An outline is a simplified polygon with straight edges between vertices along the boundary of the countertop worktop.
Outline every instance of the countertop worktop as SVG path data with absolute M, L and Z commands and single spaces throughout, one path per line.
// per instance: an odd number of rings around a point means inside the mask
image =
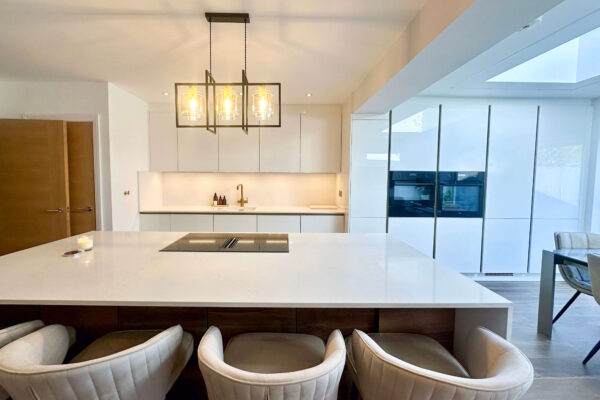
M 158 252 L 185 234 L 180 232 L 106 232 L 92 232 L 95 248 L 77 258 L 62 258 L 63 252 L 76 248 L 76 236 L 0 257 L 0 304 L 101 305 L 189 306 L 198 307 L 274 307 L 395 308 L 512 308 L 509 301 L 464 276 L 426 256 L 392 236 L 381 234 L 289 234 L 289 253 L 196 253 Z
M 177 214 L 178 213 L 211 214 L 285 214 L 296 215 L 300 214 L 305 215 L 340 215 L 345 214 L 348 210 L 341 208 L 311 208 L 307 206 L 303 207 L 294 206 L 286 207 L 254 206 L 248 205 L 242 210 L 239 206 L 231 205 L 224 207 L 202 206 L 163 206 L 140 209 L 140 213 L 144 214 L 169 213 Z

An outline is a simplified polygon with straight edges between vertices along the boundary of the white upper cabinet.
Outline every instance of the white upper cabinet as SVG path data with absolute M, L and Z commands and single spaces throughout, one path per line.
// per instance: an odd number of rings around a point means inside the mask
M 288 105 L 282 105 L 281 112 L 281 128 L 262 128 L 260 131 L 260 172 L 289 172 L 296 173 L 300 172 L 300 116 L 302 110 L 300 106 Z
M 396 171 L 435 171 L 437 163 L 438 133 L 439 119 L 439 105 L 432 101 L 425 101 L 421 99 L 412 100 L 393 110 L 392 115 L 391 158 L 390 169 Z
M 219 172 L 259 172 L 259 128 L 250 128 L 247 135 L 241 129 L 231 128 L 225 128 L 223 129 L 218 129 L 219 143 L 218 151 L 219 157 Z
M 204 128 L 178 128 L 178 163 L 179 171 L 214 172 L 218 172 L 218 158 L 219 138 L 214 134 L 208 131 Z
M 352 120 L 351 158 L 350 189 L 350 209 L 352 218 L 377 217 L 386 217 L 387 194 L 387 170 L 388 136 L 387 132 L 389 121 L 388 119 L 379 120 L 375 119 Z
M 531 213 L 531 204 L 533 185 L 533 174 L 537 119 L 537 104 L 510 102 L 493 104 L 491 109 L 486 204 L 486 218 L 529 218 Z
M 534 211 L 533 218 L 546 218 L 553 219 L 564 218 L 579 219 L 582 169 L 584 165 L 585 150 L 584 146 L 591 128 L 591 107 L 585 105 L 561 102 L 549 102 L 540 106 L 540 113 L 535 188 Z
M 301 172 L 312 173 L 336 173 L 340 172 L 341 159 L 341 111 L 339 107 L 329 106 L 312 106 L 301 114 Z
M 177 129 L 175 123 L 175 111 L 161 107 L 158 109 L 151 108 L 149 114 L 149 131 L 150 171 L 177 171 Z
M 468 101 L 454 100 L 443 103 L 441 114 L 441 130 L 439 166 L 440 171 L 484 171 L 486 158 L 488 115 L 489 103 L 482 101 Z

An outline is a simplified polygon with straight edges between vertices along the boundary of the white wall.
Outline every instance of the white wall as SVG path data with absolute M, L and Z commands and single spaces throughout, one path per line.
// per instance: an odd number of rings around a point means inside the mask
M 305 207 L 312 204 L 327 205 L 335 205 L 336 174 L 248 173 L 168 173 L 146 172 L 140 174 L 140 209 L 148 210 L 160 205 L 169 206 L 205 206 L 212 205 L 213 194 L 225 195 L 229 205 L 235 205 L 240 196 L 240 192 L 236 188 L 241 182 L 244 186 L 244 196 L 249 199 L 248 206 L 283 207 Z
M 97 229 L 110 230 L 112 226 L 111 191 L 111 181 L 109 147 L 108 92 L 108 84 L 104 82 L 0 82 L 0 118 L 29 118 L 62 119 L 78 117 L 89 118 L 98 121 L 97 132 L 95 132 L 94 145 L 95 149 L 97 208 L 101 216 Z
M 114 85 L 108 83 L 108 102 L 110 145 L 110 163 L 112 192 L 111 196 L 113 205 L 112 222 L 113 230 L 124 231 L 139 230 L 138 195 L 138 171 L 149 170 L 148 104 L 147 103 Z M 125 191 L 131 194 L 125 195 Z

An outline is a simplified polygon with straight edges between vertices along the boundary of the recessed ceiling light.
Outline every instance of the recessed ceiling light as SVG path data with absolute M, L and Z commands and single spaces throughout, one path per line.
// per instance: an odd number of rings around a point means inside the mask
M 163 96 L 167 96 L 170 94 L 167 92 L 162 92 Z
M 312 97 L 312 93 L 308 92 L 306 93 L 306 97 Z

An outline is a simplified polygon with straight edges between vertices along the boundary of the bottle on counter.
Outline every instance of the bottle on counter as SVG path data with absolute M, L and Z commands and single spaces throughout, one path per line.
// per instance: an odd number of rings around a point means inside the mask
M 218 204 L 216 205 L 223 205 L 223 200 L 222 196 L 219 196 L 218 199 Z
M 218 197 L 215 191 L 213 198 L 213 206 L 217 206 L 218 204 Z
M 225 195 L 223 195 L 223 205 L 227 205 L 227 201 Z

